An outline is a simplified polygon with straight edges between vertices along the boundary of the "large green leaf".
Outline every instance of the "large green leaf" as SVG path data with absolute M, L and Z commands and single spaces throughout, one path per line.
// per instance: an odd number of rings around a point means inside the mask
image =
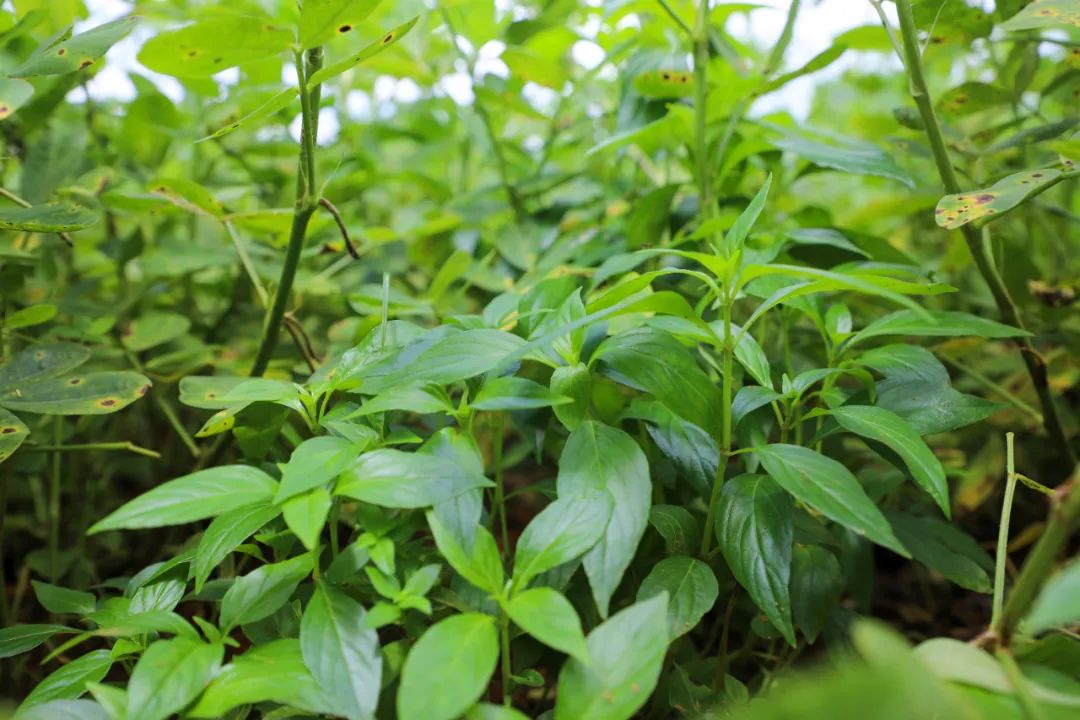
M 190 329 L 191 321 L 183 315 L 173 312 L 149 312 L 134 320 L 125 331 L 122 339 L 125 347 L 135 352 L 140 352 L 177 339 L 185 334 Z
M 40 47 L 23 63 L 9 73 L 15 77 L 64 74 L 88 68 L 96 62 L 116 43 L 127 35 L 134 27 L 138 20 L 136 16 L 129 16 L 91 29 L 58 42 Z
M 962 587 L 975 592 L 988 593 L 993 589 L 989 574 L 993 567 L 993 561 L 974 539 L 955 526 L 932 517 L 917 516 L 897 511 L 887 511 L 887 516 L 898 538 L 915 559 Z
M 13 410 L 54 415 L 92 415 L 116 412 L 142 397 L 150 387 L 150 381 L 143 375 L 130 371 L 97 372 L 79 376 L 49 378 L 26 385 L 0 396 L 0 406 Z
M 496 541 L 490 532 L 482 526 L 476 526 L 471 541 L 448 527 L 439 519 L 438 512 L 432 510 L 427 513 L 428 522 L 437 546 L 443 557 L 458 574 L 477 587 L 493 595 L 498 593 L 503 589 L 504 579 L 504 570 Z
M 0 121 L 9 117 L 30 100 L 34 93 L 34 87 L 26 81 L 14 78 L 0 78 Z
M 640 585 L 637 596 L 639 602 L 666 592 L 668 597 L 668 625 L 670 638 L 674 639 L 691 631 L 712 608 L 719 594 L 719 587 L 713 570 L 702 561 L 685 556 L 667 557 L 655 565 Z
M 402 720 L 452 720 L 462 714 L 481 696 L 495 668 L 499 653 L 497 633 L 493 616 L 476 613 L 463 613 L 446 618 L 428 629 L 412 647 L 401 671 L 401 681 L 397 696 L 398 717 Z
M 311 558 L 304 554 L 289 560 L 263 565 L 249 573 L 236 579 L 222 598 L 219 624 L 227 630 L 244 623 L 251 623 L 269 616 L 286 603 L 298 585 L 311 571 Z
M 11 456 L 22 444 L 29 434 L 29 429 L 19 418 L 0 407 L 0 463 Z
M 1050 579 L 1042 589 L 1022 623 L 1023 630 L 1030 633 L 1037 633 L 1053 628 L 1065 627 L 1080 620 L 1080 607 L 1077 602 L 1080 592 L 1080 561 L 1075 560 Z
M 526 585 L 536 575 L 577 558 L 598 544 L 610 522 L 614 504 L 611 496 L 603 491 L 586 489 L 577 494 L 563 494 L 532 519 L 522 533 L 516 546 L 514 568 L 515 583 L 520 587 Z
M 55 232 L 70 232 L 87 228 L 98 222 L 98 213 L 73 204 L 51 203 L 29 207 L 0 208 L 0 230 L 5 230 L 44 233 Z
M 886 518 L 868 496 L 854 475 L 838 462 L 805 447 L 785 444 L 773 444 L 756 448 L 755 453 L 770 476 L 793 496 L 824 515 L 873 541 L 905 557 L 910 557 L 907 551 L 895 536 Z
M 88 347 L 72 343 L 61 342 L 42 344 L 23 350 L 0 366 L 0 392 L 6 392 L 45 379 L 58 376 L 74 369 L 89 360 L 91 353 Z
M 88 532 L 92 534 L 108 530 L 158 527 L 182 524 L 215 516 L 250 505 L 265 505 L 271 501 L 278 487 L 277 482 L 265 473 L 253 467 L 238 465 L 225 465 L 196 472 L 167 482 L 132 500 L 92 526 Z
M 390 449 L 380 449 L 363 454 L 354 464 L 341 474 L 334 493 L 385 507 L 398 508 L 424 508 L 443 502 L 475 488 L 490 487 L 494 484 L 474 470 L 443 458 L 421 453 L 411 453 Z
M 607 617 L 610 600 L 635 554 L 648 522 L 652 491 L 647 459 L 635 441 L 621 430 L 592 421 L 585 421 L 570 435 L 560 458 L 556 487 L 559 497 L 575 496 L 594 490 L 608 493 L 613 503 L 610 518 L 599 540 L 585 555 L 583 562 L 593 596 L 602 617 Z
M 951 516 L 949 490 L 943 466 L 910 423 L 894 413 L 879 407 L 846 405 L 832 409 L 832 415 L 843 428 L 870 440 L 886 445 L 903 459 L 916 483 L 932 497 L 947 517 Z
M 1003 30 L 1014 31 L 1037 29 L 1051 27 L 1080 27 L 1080 8 L 1075 0 L 1034 0 L 1029 5 L 1000 26 Z
M 390 30 L 377 41 L 367 46 L 360 51 L 346 59 L 329 65 L 314 73 L 308 80 L 309 86 L 317 85 L 335 77 L 391 47 L 413 28 L 419 20 L 418 16 Z
M 788 494 L 769 476 L 747 474 L 733 478 L 724 483 L 717 508 L 715 531 L 719 546 L 732 573 L 769 620 L 791 645 L 795 644 L 789 583 L 791 571 L 793 535 L 793 504 Z
M 935 210 L 935 219 L 938 225 L 947 229 L 955 229 L 979 219 L 990 218 L 1004 213 L 1059 181 L 1062 176 L 1062 171 L 1051 168 L 1020 172 L 1008 176 L 989 187 L 945 196 L 940 199 Z
M 853 142 L 843 143 L 838 142 L 830 143 L 793 134 L 788 135 L 773 142 L 779 148 L 790 152 L 816 165 L 852 174 L 880 176 L 898 181 L 910 187 L 915 187 L 915 180 L 888 155 L 874 145 Z
M 278 515 L 281 509 L 266 502 L 243 506 L 218 515 L 205 530 L 196 548 L 195 557 L 190 566 L 190 575 L 195 581 L 195 590 L 199 593 L 215 567 L 248 538 Z
M 617 612 L 591 632 L 586 641 L 591 663 L 586 664 L 572 657 L 565 663 L 559 675 L 559 689 L 555 710 L 555 720 L 628 720 L 646 703 L 657 681 L 669 641 L 666 592 Z
M 138 55 L 139 61 L 151 70 L 169 75 L 194 78 L 207 77 L 229 68 L 269 58 L 289 48 L 293 41 L 292 33 L 268 23 L 264 18 L 237 16 L 221 16 L 198 21 L 179 29 L 160 33 L 147 42 Z
M 719 460 L 719 449 L 715 440 L 703 429 L 685 420 L 659 402 L 648 400 L 638 400 L 624 413 L 624 417 L 633 417 L 647 421 L 646 429 L 658 448 L 673 461 L 681 474 L 700 494 L 706 495 L 711 487 Z
M 318 436 L 304 441 L 293 451 L 288 461 L 282 469 L 282 475 L 275 502 L 280 502 L 311 489 L 325 485 L 342 473 L 351 463 L 355 462 L 359 452 L 356 444 L 344 438 L 329 436 Z
M 154 642 L 142 655 L 132 671 L 127 687 L 128 694 L 127 717 L 143 720 L 162 720 L 181 710 L 195 699 L 217 674 L 224 652 L 224 647 L 219 644 L 207 644 L 195 639 L 178 637 Z
M 506 605 L 505 609 L 511 620 L 532 636 L 549 646 L 574 657 L 585 663 L 589 662 L 587 647 L 580 620 L 571 603 L 561 593 L 551 588 L 539 587 L 516 594 Z
M 810 642 L 814 642 L 826 624 L 829 615 L 834 609 L 845 584 L 839 563 L 832 553 L 817 545 L 795 546 L 792 558 L 790 586 L 793 616 L 798 627 Z
M 986 338 L 1005 338 L 1025 336 L 1031 334 L 1014 327 L 963 312 L 939 311 L 926 311 L 917 314 L 909 310 L 900 310 L 879 318 L 871 323 L 851 337 L 845 344 L 849 347 L 868 338 L 891 335 L 948 337 L 959 336 L 976 336 Z
M 71 614 L 84 615 L 94 612 L 96 605 L 96 599 L 93 594 L 61 587 L 40 581 L 32 580 L 31 584 L 39 603 L 48 611 L 55 614 Z
M 339 712 L 347 717 L 360 719 L 373 717 L 379 698 L 382 658 L 379 652 L 379 640 L 376 632 L 365 625 L 365 611 L 361 605 L 338 588 L 319 582 L 304 612 L 300 630 L 300 640 L 304 661 L 325 692 L 334 699 Z
M 322 45 L 335 36 L 345 35 L 358 27 L 380 4 L 382 0 L 308 0 L 302 4 L 299 26 L 299 36 L 300 46 L 304 49 Z
M 0 659 L 6 658 L 26 652 L 40 645 L 58 633 L 73 633 L 77 631 L 62 625 L 48 624 L 28 624 L 14 626 L 0 629 Z
M 86 692 L 87 683 L 98 682 L 103 679 L 115 661 L 112 652 L 102 649 L 92 651 L 75 659 L 51 673 L 33 688 L 19 707 L 16 715 L 20 715 L 30 708 L 55 700 L 76 699 Z

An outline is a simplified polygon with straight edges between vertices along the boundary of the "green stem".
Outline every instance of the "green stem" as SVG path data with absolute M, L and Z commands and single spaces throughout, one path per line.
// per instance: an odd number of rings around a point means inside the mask
M 53 454 L 50 480 L 48 520 L 49 518 L 49 533 L 48 537 L 50 561 L 49 574 L 50 580 L 54 582 L 60 577 L 57 571 L 58 561 L 61 513 L 61 486 L 62 452 L 57 451 Z M 62 416 L 55 416 L 54 421 L 54 428 L 53 437 L 55 445 L 61 445 L 63 438 L 63 421 Z
M 992 627 L 997 627 L 1003 609 L 1010 521 L 1017 480 L 1015 469 L 1014 450 L 1014 433 L 1010 432 L 1006 434 L 1007 467 L 1006 484 L 1000 520 L 996 552 L 994 589 L 992 609 Z
M 501 686 L 504 706 L 510 707 L 512 703 L 512 669 L 510 643 L 510 628 L 509 617 L 503 609 L 500 613 L 501 669 Z
M 165 417 L 170 425 L 194 458 L 199 458 L 201 453 L 191 434 L 183 424 L 170 400 L 151 390 L 151 399 Z M 145 368 L 135 353 L 124 347 L 121 341 L 117 338 L 117 343 L 134 369 L 141 374 L 145 374 Z
M 510 552 L 503 468 L 503 448 L 505 425 L 505 419 L 502 413 L 499 413 L 495 425 L 493 456 L 495 483 L 494 493 L 495 499 L 495 513 L 498 517 L 499 529 L 503 556 L 508 556 Z
M 783 29 L 767 60 L 762 72 L 763 76 L 770 76 L 780 68 L 783 62 L 784 56 L 793 38 L 794 28 L 799 10 L 800 0 L 791 0 Z
M 666 0 L 658 0 L 659 4 L 662 8 L 683 32 L 692 38 L 694 37 L 694 31 L 675 11 Z
M 6 524 L 8 487 L 10 472 L 7 468 L 0 468 L 0 627 L 10 627 L 10 615 L 7 596 L 7 582 L 4 553 L 4 544 Z
M 953 358 L 943 357 L 945 361 L 973 379 L 987 389 L 996 394 L 1019 410 L 1038 422 L 1042 421 L 1042 416 L 1039 411 L 996 382 L 979 371 Z
M 126 451 L 149 458 L 160 459 L 161 455 L 156 451 L 136 445 L 130 442 L 121 441 L 117 442 L 109 442 L 77 444 L 28 445 L 23 447 L 24 452 L 55 452 L 59 453 L 81 451 Z
M 722 349 L 723 358 L 721 414 L 721 446 L 717 469 L 710 496 L 699 554 L 704 561 L 708 556 L 714 531 L 713 526 L 717 504 L 724 481 L 732 447 L 732 415 L 731 410 L 733 389 L 734 355 L 734 347 L 732 335 L 732 299 L 728 293 L 721 299 L 723 303 L 724 337 Z
M 699 211 L 701 222 L 707 222 L 713 215 L 711 165 L 709 161 L 709 155 L 707 131 L 707 104 L 708 98 L 707 69 L 709 54 L 707 34 L 708 0 L 700 0 L 693 33 L 694 123 L 694 156 L 699 194 Z
M 318 191 L 315 172 L 315 150 L 317 134 L 317 117 L 321 95 L 321 85 L 308 89 L 307 78 L 323 66 L 323 54 L 321 46 L 307 50 L 306 59 L 297 53 L 296 62 L 302 111 L 301 145 L 294 212 L 286 254 L 272 304 L 265 318 L 262 337 L 250 375 L 256 378 L 264 373 L 278 344 L 282 322 L 303 249 L 310 220 L 318 206 Z
M 911 95 L 919 111 L 941 180 L 947 194 L 955 194 L 962 191 L 936 116 L 926 80 L 912 7 L 911 0 L 896 0 L 905 64 L 909 78 Z M 1015 340 L 1039 398 L 1042 411 L 1044 427 L 1065 461 L 1063 465 L 1070 468 L 1076 464 L 1076 456 L 1066 436 L 1050 389 L 1046 362 L 1026 336 Z M 1018 310 L 978 231 L 970 224 L 961 228 L 964 239 L 979 271 L 990 290 L 1003 321 L 1021 330 L 1025 329 Z
M 1021 710 L 1021 717 L 1025 720 L 1041 720 L 1044 716 L 1033 696 L 1019 666 L 1011 653 L 1006 649 L 999 649 L 994 653 L 1001 664 L 1012 687 Z

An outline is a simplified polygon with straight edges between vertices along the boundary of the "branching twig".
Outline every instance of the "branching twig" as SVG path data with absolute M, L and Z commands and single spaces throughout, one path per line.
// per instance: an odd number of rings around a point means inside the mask
M 319 199 L 319 205 L 328 211 L 334 219 L 342 236 L 343 241 L 348 252 L 355 259 L 359 260 L 360 256 L 350 237 L 347 227 L 340 213 L 334 204 L 324 196 Z

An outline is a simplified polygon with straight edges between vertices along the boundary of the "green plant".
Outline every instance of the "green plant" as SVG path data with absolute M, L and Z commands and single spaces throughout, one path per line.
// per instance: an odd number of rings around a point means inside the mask
M 416 720 L 861 717 L 1070 718 L 1080 706 L 1075 558 L 1064 562 L 1080 513 L 1080 469 L 1074 467 L 1077 315 L 1071 304 L 1077 219 L 1076 1 L 920 2 L 872 3 L 884 23 L 854 29 L 800 66 L 789 62 L 804 3 L 790 2 L 778 41 L 764 51 L 732 32 L 730 20 L 755 6 L 667 0 L 611 4 L 517 3 L 509 13 L 484 0 L 420 5 L 337 0 L 139 3 L 135 16 L 71 33 L 83 2 L 67 0 L 0 11 L 0 116 L 11 157 L 1 176 L 14 207 L 0 212 L 0 452 L 1 669 L 19 718 L 332 717 Z M 852 70 L 820 85 L 805 122 L 756 102 L 856 51 L 901 56 L 906 72 Z M 138 26 L 139 63 L 180 83 L 179 101 L 137 74 L 131 101 L 95 98 L 91 81 L 106 52 Z M 473 91 L 461 106 L 447 95 L 453 77 Z M 604 62 L 581 62 L 579 41 L 596 45 Z M 386 100 L 387 81 L 414 98 Z M 488 72 L 494 52 L 509 72 Z

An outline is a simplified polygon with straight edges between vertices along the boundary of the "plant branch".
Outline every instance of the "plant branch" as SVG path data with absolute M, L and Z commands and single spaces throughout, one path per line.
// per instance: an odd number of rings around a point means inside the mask
M 694 31 L 673 9 L 666 0 L 658 0 L 659 4 L 663 9 L 683 32 L 685 32 L 692 40 L 694 37 Z
M 155 459 L 160 459 L 161 455 L 156 451 L 136 445 L 131 442 L 124 441 L 76 444 L 24 445 L 23 450 L 27 452 L 59 452 L 92 451 L 125 451 Z
M 991 626 L 997 626 L 1003 609 L 1010 522 L 1011 514 L 1017 481 L 1015 469 L 1014 441 L 1015 435 L 1010 431 L 1006 436 L 1006 447 L 1007 465 L 1006 484 L 1003 501 L 996 549 Z
M 909 78 L 911 95 L 919 111 L 941 180 L 947 195 L 962 192 L 935 114 L 925 75 L 912 7 L 911 0 L 895 0 L 899 18 L 905 65 Z M 1015 340 L 1039 398 L 1046 432 L 1062 454 L 1066 466 L 1071 467 L 1076 464 L 1076 456 L 1065 434 L 1049 385 L 1047 362 L 1026 336 Z M 1019 311 L 994 263 L 992 255 L 976 229 L 968 224 L 960 229 L 980 273 L 989 287 L 1003 322 L 1025 330 Z
M 320 196 L 319 205 L 328 211 L 336 222 L 346 248 L 348 252 L 354 259 L 359 260 L 360 256 L 350 237 L 349 232 L 342 216 L 334 204 L 328 199 Z

